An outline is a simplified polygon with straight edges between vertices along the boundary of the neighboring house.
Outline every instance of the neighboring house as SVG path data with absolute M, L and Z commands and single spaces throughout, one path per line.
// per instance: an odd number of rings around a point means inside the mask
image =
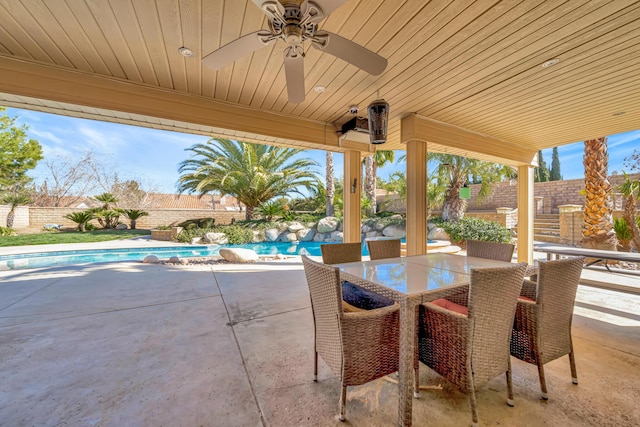
M 231 196 L 223 196 L 206 194 L 201 197 L 196 195 L 181 194 L 148 193 L 145 203 L 145 208 L 168 209 L 196 209 L 203 210 L 207 209 L 216 210 L 240 210 L 240 205 L 236 198 Z

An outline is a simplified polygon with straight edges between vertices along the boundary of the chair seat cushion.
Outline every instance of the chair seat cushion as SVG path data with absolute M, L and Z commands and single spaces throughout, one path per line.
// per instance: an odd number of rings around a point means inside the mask
M 535 300 L 525 296 L 523 296 L 522 295 L 518 297 L 519 300 L 531 302 L 536 302 Z
M 389 298 L 363 288 L 350 282 L 346 281 L 342 283 L 342 296 L 344 301 L 351 305 L 361 309 L 368 310 L 376 309 L 388 306 L 393 305 L 394 301 Z
M 429 302 L 432 304 L 436 305 L 445 309 L 451 311 L 468 316 L 468 308 L 443 298 L 439 299 Z

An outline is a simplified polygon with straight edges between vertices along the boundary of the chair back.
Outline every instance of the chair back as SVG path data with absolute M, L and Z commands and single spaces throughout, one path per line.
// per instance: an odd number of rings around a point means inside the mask
M 585 257 L 576 257 L 557 260 L 543 261 L 539 262 L 536 303 L 538 307 L 538 330 L 543 354 L 555 352 L 554 348 L 570 348 L 571 339 L 570 334 L 576 293 Z
M 474 374 L 474 380 L 476 387 L 490 380 L 499 374 L 507 371 L 510 351 L 510 340 L 517 302 L 523 283 L 527 263 L 519 263 L 508 267 L 475 269 L 471 270 L 471 283 L 469 289 L 469 317 L 471 356 L 471 367 Z
M 310 294 L 314 325 L 316 348 L 318 353 L 336 375 L 342 376 L 343 355 L 342 350 L 342 327 L 341 323 L 342 303 L 339 269 L 331 266 L 316 262 L 305 256 L 301 257 Z
M 400 239 L 383 239 L 379 240 L 368 240 L 367 244 L 371 260 L 375 260 L 389 258 L 397 258 L 401 256 L 401 243 Z
M 492 242 L 488 241 L 466 240 L 466 246 L 467 256 L 478 257 L 488 259 L 501 260 L 499 261 L 511 262 L 512 260 L 515 245 L 507 243 Z
M 343 243 L 341 244 L 326 244 L 320 245 L 323 261 L 323 263 L 330 265 L 341 263 L 357 262 L 362 260 L 362 247 L 361 243 Z

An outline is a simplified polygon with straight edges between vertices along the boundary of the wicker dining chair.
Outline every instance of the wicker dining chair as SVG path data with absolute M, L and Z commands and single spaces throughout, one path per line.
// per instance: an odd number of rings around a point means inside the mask
M 362 247 L 361 243 L 339 243 L 335 244 L 324 244 L 320 245 L 323 263 L 330 265 L 342 263 L 357 262 L 362 260 Z
M 339 403 L 339 420 L 345 421 L 346 387 L 360 385 L 384 376 L 398 370 L 399 350 L 399 308 L 397 304 L 379 309 L 348 313 L 341 310 L 341 290 L 340 277 L 338 268 L 313 261 L 305 256 L 301 256 L 310 293 L 314 325 L 314 382 L 318 379 L 318 354 L 340 380 L 342 387 Z
M 513 407 L 513 396 L 509 350 L 509 341 L 518 299 L 524 278 L 526 262 L 505 267 L 476 269 L 471 270 L 471 283 L 467 288 L 447 297 L 419 305 L 418 356 L 415 361 L 415 379 L 419 378 L 419 360 L 465 392 L 468 393 L 473 425 L 478 426 L 478 420 L 475 390 L 498 375 L 506 373 L 508 392 L 508 404 Z
M 394 304 L 393 300 L 365 289 L 359 286 L 349 282 L 342 282 L 343 310 L 346 312 L 354 312 L 378 308 Z M 320 246 L 323 260 L 324 263 L 330 265 L 340 263 L 357 262 L 362 260 L 362 247 L 360 243 L 343 243 L 341 244 L 324 244 Z
M 383 239 L 379 240 L 368 240 L 367 244 L 371 260 L 375 260 L 389 258 L 397 258 L 401 256 L 401 243 L 400 239 Z
M 565 355 L 569 356 L 573 385 L 578 383 L 571 333 L 572 319 L 576 293 L 585 257 L 576 257 L 558 260 L 539 261 L 539 271 L 536 282 L 525 280 L 521 294 L 522 296 L 518 301 L 511 342 L 511 355 L 526 362 L 537 365 L 538 369 L 542 396 L 545 401 L 548 397 L 543 365 Z
M 507 262 L 511 262 L 512 260 L 515 245 L 508 243 L 502 243 L 486 241 L 466 240 L 466 246 L 467 256 L 498 260 Z

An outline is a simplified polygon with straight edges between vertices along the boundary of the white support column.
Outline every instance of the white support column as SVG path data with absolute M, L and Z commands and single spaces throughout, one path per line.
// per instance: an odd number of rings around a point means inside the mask
M 406 146 L 407 150 L 407 200 L 406 227 L 407 255 L 416 255 L 425 254 L 427 250 L 426 240 L 427 236 L 427 142 L 411 140 L 407 142 Z
M 534 208 L 534 167 L 529 165 L 518 166 L 518 228 L 518 241 L 517 248 L 518 261 L 533 264 Z
M 361 241 L 361 192 L 362 180 L 361 153 L 358 151 L 346 151 L 344 154 L 344 191 L 343 234 L 345 243 L 353 243 Z

